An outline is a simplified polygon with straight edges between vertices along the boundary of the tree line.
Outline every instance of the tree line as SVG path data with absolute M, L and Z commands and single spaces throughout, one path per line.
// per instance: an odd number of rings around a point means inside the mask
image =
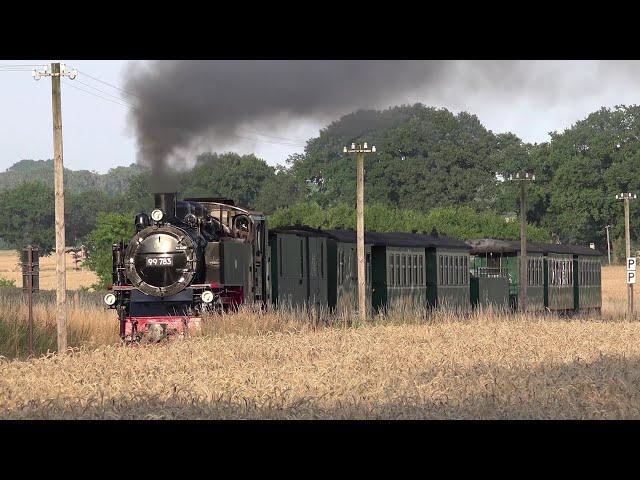
M 393 107 L 383 111 L 361 110 L 333 122 L 308 141 L 303 153 L 292 155 L 275 168 L 254 155 L 205 153 L 197 156 L 193 170 L 174 172 L 182 196 L 216 195 L 231 198 L 239 205 L 268 213 L 271 226 L 300 223 L 327 228 L 355 228 L 355 160 L 342 152 L 342 146 L 365 140 L 376 145 L 378 154 L 366 156 L 366 226 L 373 230 L 435 231 L 463 239 L 477 237 L 518 238 L 517 222 L 506 222 L 505 218 L 518 218 L 518 186 L 495 175 L 525 170 L 536 173 L 536 181 L 529 186 L 527 212 L 531 239 L 588 245 L 591 241 L 606 252 L 605 226 L 610 223 L 615 254 L 623 254 L 622 204 L 614 199 L 615 193 L 640 191 L 640 107 L 634 105 L 599 109 L 560 133 L 551 131 L 548 143 L 528 144 L 511 133 L 496 134 L 485 128 L 476 116 L 418 105 Z M 115 169 L 104 175 L 84 171 L 67 173 L 65 214 L 67 244 L 92 244 L 92 256 L 109 241 L 109 227 L 116 233 L 132 223 L 133 214 L 153 208 L 149 169 L 134 166 Z M 50 161 L 22 161 L 0 175 L 0 236 L 4 244 L 18 249 L 29 243 L 37 243 L 45 254 L 54 248 L 53 176 Z M 632 238 L 637 238 L 640 225 L 632 220 L 640 213 L 640 204 L 631 201 Z

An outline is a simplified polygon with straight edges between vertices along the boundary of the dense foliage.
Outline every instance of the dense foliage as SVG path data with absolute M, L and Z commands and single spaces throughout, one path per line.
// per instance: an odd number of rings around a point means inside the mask
M 87 251 L 88 255 L 87 266 L 93 270 L 99 277 L 99 283 L 96 287 L 103 287 L 112 282 L 112 245 L 122 240 L 128 241 L 134 233 L 133 222 L 129 216 L 115 213 L 102 213 L 98 216 L 96 226 L 87 237 Z

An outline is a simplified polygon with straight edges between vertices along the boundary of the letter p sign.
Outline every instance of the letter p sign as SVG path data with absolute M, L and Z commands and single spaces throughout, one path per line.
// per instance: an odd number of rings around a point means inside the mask
M 627 284 L 635 284 L 636 282 L 636 272 L 634 271 L 627 271 Z
M 630 271 L 636 271 L 636 257 L 627 257 L 627 270 Z

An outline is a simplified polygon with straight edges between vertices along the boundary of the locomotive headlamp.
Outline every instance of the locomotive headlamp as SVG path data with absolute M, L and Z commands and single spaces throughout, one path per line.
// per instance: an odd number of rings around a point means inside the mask
M 157 222 L 161 221 L 164 215 L 161 209 L 154 209 L 151 213 L 151 218 L 155 221 Z
M 201 296 L 203 303 L 207 303 L 207 304 L 212 302 L 214 298 L 214 295 L 212 291 L 208 290 L 205 290 L 201 295 Z
M 115 304 L 116 300 L 116 296 L 112 293 L 109 293 L 104 296 L 104 299 L 103 299 L 106 305 L 111 306 Z

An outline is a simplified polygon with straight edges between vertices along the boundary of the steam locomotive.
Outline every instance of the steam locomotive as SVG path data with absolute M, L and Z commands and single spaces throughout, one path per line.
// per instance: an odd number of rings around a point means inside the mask
M 113 245 L 113 283 L 104 299 L 105 303 L 118 312 L 121 338 L 131 341 L 139 340 L 146 333 L 153 337 L 163 337 L 176 332 L 187 334 L 200 330 L 201 311 L 208 306 L 225 309 L 247 302 L 263 302 L 268 300 L 269 288 L 267 270 L 267 229 L 265 215 L 237 207 L 232 200 L 223 198 L 188 198 L 178 201 L 175 193 L 156 193 L 155 208 L 150 214 L 140 213 L 134 218 L 136 232 L 127 245 L 122 241 Z

